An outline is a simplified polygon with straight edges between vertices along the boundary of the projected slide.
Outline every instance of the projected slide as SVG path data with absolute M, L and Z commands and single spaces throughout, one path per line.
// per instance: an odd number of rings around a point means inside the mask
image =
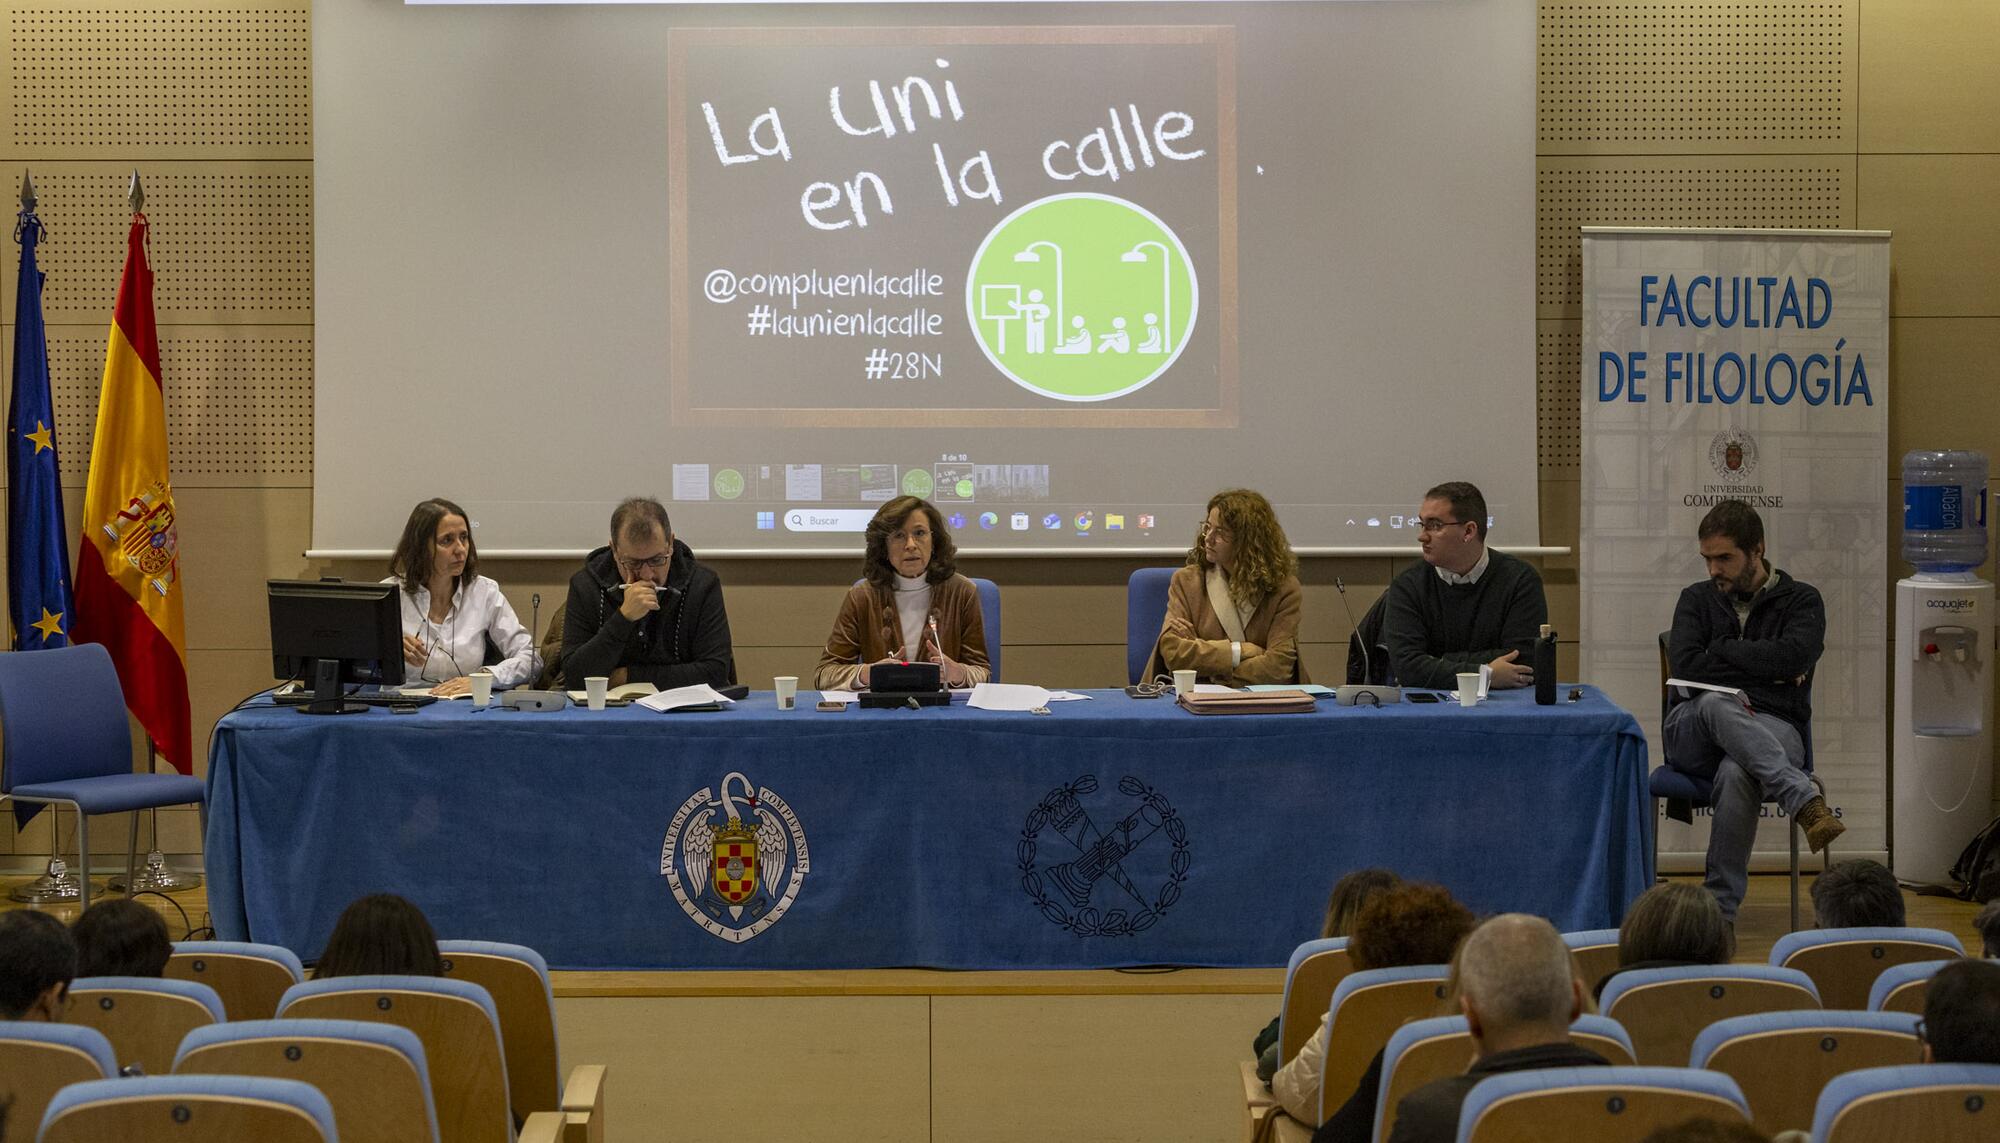
M 1235 424 L 1235 35 L 1227 27 L 1027 27 L 985 28 L 678 30 L 670 37 L 673 257 L 672 392 L 676 421 L 692 424 L 1015 426 L 1227 426 Z
M 448 494 L 472 511 L 482 551 L 570 552 L 602 544 L 611 505 L 634 493 L 666 501 L 677 532 L 702 554 L 855 554 L 874 508 L 901 493 L 932 498 L 969 551 L 1185 553 L 1215 491 L 1248 486 L 1268 494 L 1296 547 L 1415 551 L 1421 491 L 1448 478 L 1484 487 L 1500 548 L 1537 545 L 1534 4 L 1529 0 L 1398 3 L 1141 3 L 483 6 L 322 5 L 314 10 L 315 549 L 383 549 L 419 495 Z

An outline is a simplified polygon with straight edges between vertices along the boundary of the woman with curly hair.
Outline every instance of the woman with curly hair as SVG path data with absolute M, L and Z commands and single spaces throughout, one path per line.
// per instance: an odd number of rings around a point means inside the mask
M 1237 489 L 1218 493 L 1209 501 L 1207 515 L 1184 566 L 1172 576 L 1166 617 L 1147 669 L 1148 676 L 1193 668 L 1201 680 L 1229 685 L 1309 681 L 1298 655 L 1297 637 L 1302 601 L 1296 558 L 1268 500 L 1256 491 Z
M 920 660 L 939 664 L 946 686 L 962 689 L 988 680 L 990 673 L 977 587 L 956 570 L 954 543 L 937 508 L 924 499 L 903 495 L 881 506 L 865 530 L 864 580 L 848 591 L 822 653 L 813 684 L 818 689 L 867 689 L 873 665 Z

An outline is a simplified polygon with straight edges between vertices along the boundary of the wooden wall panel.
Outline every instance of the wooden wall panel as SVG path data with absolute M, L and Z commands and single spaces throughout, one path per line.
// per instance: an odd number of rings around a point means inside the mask
M 1952 0 L 1863 0 L 1859 28 L 1859 52 L 1867 67 L 1867 83 L 1859 90 L 1859 149 L 1863 152 L 1933 153 L 2000 152 L 2000 52 L 2000 5 Z

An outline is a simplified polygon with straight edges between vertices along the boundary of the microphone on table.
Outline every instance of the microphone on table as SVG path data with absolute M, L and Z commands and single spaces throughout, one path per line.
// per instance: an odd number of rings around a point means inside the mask
M 1335 688 L 1335 700 L 1338 705 L 1349 706 L 1365 704 L 1379 706 L 1384 704 L 1402 702 L 1401 688 L 1395 686 L 1371 684 L 1372 668 L 1367 640 L 1363 638 L 1347 601 L 1344 580 L 1336 575 L 1335 585 L 1344 612 L 1353 631 L 1353 639 L 1361 645 L 1364 679 L 1360 685 L 1349 684 Z
M 536 592 L 531 595 L 531 622 L 530 626 L 531 642 L 539 645 L 539 638 L 538 620 L 540 600 L 540 592 Z
M 1372 669 L 1369 659 L 1367 640 L 1362 637 L 1347 600 L 1344 580 L 1336 575 L 1335 584 L 1337 593 L 1345 616 L 1348 620 L 1355 640 L 1361 647 L 1363 662 L 1363 684 L 1372 682 Z

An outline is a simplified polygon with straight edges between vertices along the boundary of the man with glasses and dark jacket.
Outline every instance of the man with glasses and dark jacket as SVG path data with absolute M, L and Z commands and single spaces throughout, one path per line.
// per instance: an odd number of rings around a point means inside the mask
M 1400 573 L 1388 588 L 1383 630 L 1399 685 L 1427 689 L 1456 688 L 1457 675 L 1491 667 L 1491 689 L 1532 686 L 1534 680 L 1529 655 L 1548 614 L 1542 583 L 1533 566 L 1486 546 L 1488 511 L 1482 492 L 1470 482 L 1444 482 L 1428 491 L 1417 516 L 1423 560 Z
M 583 568 L 572 577 L 563 623 L 561 673 L 567 687 L 581 690 L 586 677 L 607 676 L 612 688 L 631 682 L 650 682 L 662 690 L 702 683 L 719 688 L 736 682 L 731 639 L 719 578 L 713 571 L 697 563 L 689 547 L 674 537 L 665 507 L 653 498 L 631 498 L 620 504 L 611 516 L 611 543 L 590 553 Z
M 1667 765 L 1713 783 L 1713 808 L 1704 884 L 1732 923 L 1747 885 L 1747 867 L 1764 798 L 1771 797 L 1805 833 L 1812 852 L 1822 851 L 1845 827 L 1817 793 L 1803 767 L 1810 716 L 1810 675 L 1824 648 L 1825 612 L 1820 593 L 1767 562 L 1762 518 L 1743 500 L 1725 500 L 1715 505 L 1698 525 L 1697 536 L 1709 577 L 1684 589 L 1676 606 L 1667 650 L 1674 678 L 1732 688 L 1740 694 L 1675 687 L 1663 726 Z

